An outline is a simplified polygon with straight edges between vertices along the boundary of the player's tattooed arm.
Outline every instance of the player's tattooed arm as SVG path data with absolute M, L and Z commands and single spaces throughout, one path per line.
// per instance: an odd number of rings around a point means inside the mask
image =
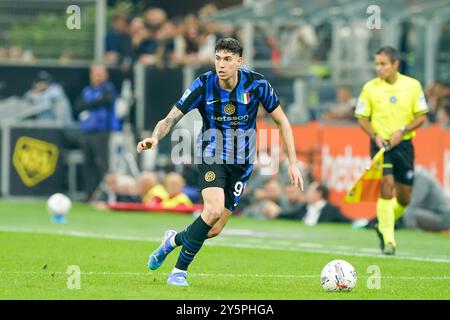
M 137 152 L 140 153 L 145 150 L 154 150 L 160 140 L 166 136 L 177 122 L 184 116 L 181 110 L 174 106 L 166 117 L 158 122 L 153 132 L 152 136 L 141 141 L 137 145 Z
M 174 126 L 183 116 L 183 114 L 178 108 L 174 106 L 166 117 L 158 122 L 153 132 L 152 137 L 158 139 L 156 140 L 160 140 L 167 135 Z

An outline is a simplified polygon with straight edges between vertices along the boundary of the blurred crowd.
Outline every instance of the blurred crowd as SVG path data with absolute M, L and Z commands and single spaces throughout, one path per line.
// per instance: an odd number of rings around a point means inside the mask
M 217 5 L 210 3 L 201 7 L 196 14 L 190 14 L 183 17 L 174 17 L 169 19 L 167 14 L 162 8 L 148 8 L 142 15 L 134 16 L 118 12 L 114 15 L 111 28 L 107 31 L 106 40 L 106 60 L 111 63 L 120 65 L 125 68 L 137 61 L 147 65 L 153 65 L 161 67 L 191 64 L 204 65 L 209 65 L 213 63 L 215 42 L 220 38 L 233 37 L 241 41 L 245 45 L 244 30 L 242 26 L 224 22 L 219 22 L 214 17 L 218 12 Z M 308 63 L 312 61 L 325 61 L 331 46 L 331 29 L 329 25 L 325 25 L 315 28 L 311 25 L 306 23 L 300 25 L 285 23 L 281 28 L 279 36 L 259 26 L 255 26 L 253 37 L 253 59 L 272 63 L 285 69 L 285 73 L 292 71 L 292 61 L 297 67 L 300 62 Z M 299 69 L 305 69 L 303 65 Z
M 193 193 L 190 186 L 187 186 L 185 180 L 181 174 L 174 171 L 165 173 L 159 172 L 143 171 L 136 179 L 131 176 L 122 174 L 118 172 L 108 172 L 100 185 L 95 191 L 90 201 L 93 206 L 100 209 L 105 209 L 117 203 L 143 203 L 156 206 L 159 208 L 171 209 L 183 207 L 191 207 L 194 202 L 198 201 L 198 194 Z
M 183 16 L 169 17 L 164 9 L 156 7 L 148 8 L 140 14 L 131 14 L 127 11 L 115 9 L 107 30 L 105 40 L 105 53 L 104 60 L 107 65 L 119 67 L 124 73 L 125 77 L 130 77 L 134 63 L 138 62 L 145 65 L 161 68 L 189 65 L 210 67 L 214 61 L 214 47 L 217 40 L 223 37 L 234 37 L 240 40 L 246 48 L 243 27 L 217 20 L 215 16 L 219 10 L 215 4 L 209 3 L 201 7 L 197 12 Z M 263 72 L 270 78 L 274 86 L 280 88 L 276 82 L 277 75 L 289 76 L 290 72 L 321 78 L 326 76 L 310 67 L 316 63 L 327 62 L 331 47 L 332 30 L 330 25 L 326 23 L 314 27 L 308 23 L 296 24 L 287 22 L 275 31 L 256 25 L 253 34 L 253 60 L 270 62 L 272 67 Z M 288 103 L 283 103 L 291 121 L 295 123 L 304 123 L 315 120 L 348 124 L 355 123 L 353 114 L 359 92 L 360 86 L 342 84 L 335 87 L 308 88 L 308 99 L 307 106 Z M 431 111 L 429 115 L 429 123 L 437 123 L 444 127 L 448 127 L 449 118 L 448 101 L 450 93 L 450 85 L 438 82 L 426 87 L 426 95 Z M 366 61 L 369 54 L 366 47 L 365 25 L 354 25 L 363 38 L 358 44 L 350 37 L 348 28 L 340 31 L 339 37 L 345 45 L 347 51 L 343 52 L 343 59 L 350 59 L 350 53 L 358 55 L 352 62 Z M 12 61 L 29 61 L 33 53 L 15 46 L 8 48 L 0 48 L 0 60 L 8 59 Z M 293 89 L 290 80 L 290 92 L 280 94 L 281 101 L 290 101 Z M 314 101 L 310 101 L 310 95 L 315 95 Z M 64 52 L 61 58 L 66 59 Z
M 149 8 L 140 16 L 131 17 L 124 13 L 117 13 L 113 16 L 112 25 L 106 35 L 105 52 L 105 60 L 109 63 L 121 66 L 125 71 L 136 61 L 146 65 L 153 65 L 159 67 L 166 67 L 189 64 L 208 65 L 213 64 L 214 52 L 214 47 L 217 39 L 223 37 L 239 37 L 239 33 L 231 26 L 219 23 L 209 18 L 219 11 L 214 4 L 207 4 L 201 8 L 196 15 L 190 14 L 184 17 L 177 17 L 169 20 L 167 14 L 162 8 Z
M 430 111 L 428 114 L 428 119 L 430 123 L 435 123 L 439 124 L 442 128 L 450 129 L 450 85 L 445 84 L 440 82 L 436 82 L 426 88 L 425 93 L 426 98 Z

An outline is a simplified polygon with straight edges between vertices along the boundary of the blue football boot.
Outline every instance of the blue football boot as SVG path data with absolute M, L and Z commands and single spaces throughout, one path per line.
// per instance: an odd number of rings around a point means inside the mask
M 178 233 L 174 230 L 169 230 L 164 233 L 165 234 L 164 238 L 160 246 L 151 254 L 149 258 L 148 265 L 149 269 L 154 270 L 158 269 L 162 264 L 164 261 L 166 257 L 174 248 L 169 241 Z

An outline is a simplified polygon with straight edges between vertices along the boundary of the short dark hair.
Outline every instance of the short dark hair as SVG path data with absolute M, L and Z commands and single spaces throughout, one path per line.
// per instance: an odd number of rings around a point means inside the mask
M 329 196 L 329 190 L 327 186 L 323 184 L 318 184 L 316 188 L 317 191 L 321 193 L 321 195 L 324 200 L 328 200 Z
M 400 61 L 401 56 L 398 50 L 390 46 L 386 46 L 381 48 L 376 52 L 376 55 L 383 54 L 389 57 L 389 58 L 391 62 Z
M 215 51 L 226 51 L 230 52 L 234 54 L 238 54 L 241 57 L 243 53 L 243 48 L 240 42 L 237 40 L 233 38 L 225 38 L 217 41 L 215 48 Z

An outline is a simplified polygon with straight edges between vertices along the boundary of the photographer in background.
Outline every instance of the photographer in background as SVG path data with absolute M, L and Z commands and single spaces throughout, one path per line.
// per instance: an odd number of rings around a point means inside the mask
M 58 124 L 66 128 L 70 127 L 75 125 L 69 100 L 65 94 L 64 90 L 61 85 L 52 80 L 52 76 L 46 71 L 40 71 L 34 80 L 31 89 L 27 91 L 24 97 L 25 101 L 30 104 L 31 107 L 35 107 L 41 111 L 34 116 L 34 120 L 41 121 L 50 121 Z
M 319 223 L 330 223 L 351 222 L 341 212 L 340 208 L 331 203 L 328 198 L 329 194 L 328 188 L 324 185 L 317 182 L 310 183 L 310 185 L 306 193 L 306 204 L 294 210 L 281 212 L 282 211 L 274 211 L 270 217 L 270 218 L 285 219 L 290 219 L 302 221 L 305 225 L 312 226 L 316 225 Z
M 420 229 L 426 231 L 441 231 L 450 230 L 450 209 L 448 201 L 442 188 L 432 174 L 425 170 L 420 168 L 415 170 L 415 178 L 412 191 L 411 203 L 406 207 L 403 219 L 404 224 L 406 228 Z

